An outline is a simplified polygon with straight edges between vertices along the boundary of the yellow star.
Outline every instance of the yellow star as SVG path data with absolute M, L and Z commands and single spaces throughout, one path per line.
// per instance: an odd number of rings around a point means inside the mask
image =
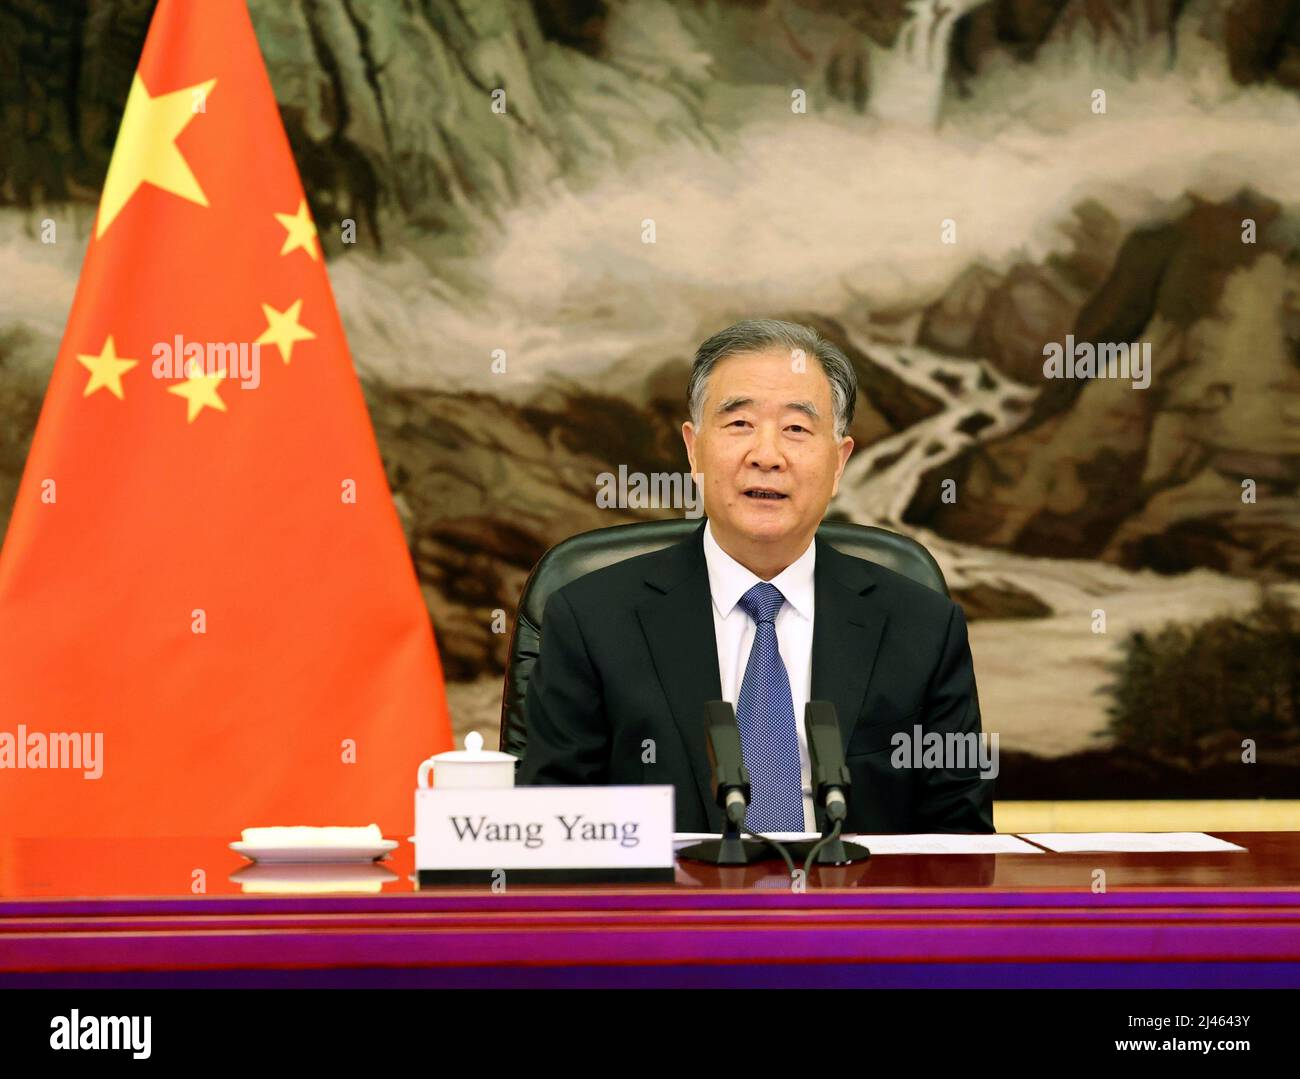
M 286 365 L 291 362 L 292 347 L 295 342 L 315 339 L 316 335 L 298 322 L 303 301 L 299 299 L 283 312 L 278 311 L 266 303 L 260 304 L 269 327 L 256 339 L 255 344 L 274 344 L 280 351 L 282 358 Z
M 294 214 L 274 213 L 275 218 L 287 231 L 286 239 L 279 253 L 283 256 L 299 248 L 306 251 L 312 260 L 317 260 L 317 229 L 311 219 L 305 199 L 301 199 L 298 211 Z
M 78 353 L 77 360 L 90 371 L 91 375 L 85 387 L 83 396 L 88 396 L 100 388 L 105 388 L 120 400 L 124 399 L 121 378 L 123 374 L 137 365 L 139 360 L 118 357 L 115 350 L 115 345 L 112 335 L 108 336 L 99 356 Z
M 100 204 L 96 234 L 97 238 L 103 235 L 142 183 L 151 183 L 163 190 L 206 207 L 208 200 L 175 141 L 195 115 L 195 101 L 206 97 L 217 83 L 214 79 L 152 98 L 137 72 L 134 77 L 106 178 Z
M 197 362 L 191 361 L 188 378 L 182 383 L 168 387 L 168 391 L 187 399 L 187 422 L 192 423 L 204 407 L 210 407 L 223 412 L 227 411 L 227 406 L 218 393 L 219 383 L 227 376 L 224 368 L 210 375 L 204 374 Z

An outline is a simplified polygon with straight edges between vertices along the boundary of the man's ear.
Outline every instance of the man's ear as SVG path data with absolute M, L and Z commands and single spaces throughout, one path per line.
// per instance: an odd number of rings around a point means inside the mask
M 683 423 L 681 431 L 687 454 L 692 474 L 696 473 L 694 450 L 696 433 L 692 423 L 689 420 Z
M 851 437 L 846 436 L 840 443 L 837 451 L 839 456 L 838 465 L 835 474 L 832 493 L 832 498 L 838 493 L 840 481 L 844 469 L 855 444 Z

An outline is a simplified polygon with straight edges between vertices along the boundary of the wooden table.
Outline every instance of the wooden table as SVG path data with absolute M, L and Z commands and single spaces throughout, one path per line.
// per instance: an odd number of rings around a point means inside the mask
M 249 867 L 219 839 L 92 841 L 0 839 L 0 986 L 379 986 L 949 986 L 1300 987 L 1300 833 L 1215 833 L 1246 848 L 1245 853 L 878 855 L 862 864 L 814 873 L 805 892 L 794 893 L 779 861 L 733 871 L 681 862 L 675 884 L 634 886 L 509 886 L 499 895 L 484 887 L 414 887 L 411 848 L 406 842 L 379 870 L 374 894 L 248 894 L 263 867 Z M 1105 870 L 1106 892 L 1093 892 L 1097 869 Z

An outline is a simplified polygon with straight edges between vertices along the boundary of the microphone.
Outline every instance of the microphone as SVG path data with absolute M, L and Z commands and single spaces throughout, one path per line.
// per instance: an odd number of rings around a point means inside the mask
M 814 863 L 820 865 L 841 865 L 870 857 L 870 850 L 861 844 L 843 841 L 840 836 L 847 814 L 847 801 L 851 786 L 851 778 L 844 755 L 840 729 L 834 703 L 823 701 L 808 701 L 805 711 L 805 727 L 810 763 L 810 779 L 815 803 L 824 809 L 827 824 L 821 838 L 808 849 L 804 864 L 805 876 Z
M 815 804 L 824 808 L 828 822 L 843 822 L 847 815 L 847 797 L 851 787 L 851 778 L 844 756 L 841 734 L 833 702 L 813 700 L 807 703 L 805 713 L 805 728 L 809 753 L 811 785 Z
M 724 701 L 705 702 L 704 722 L 712 788 L 717 805 L 724 811 L 723 830 L 719 839 L 702 841 L 685 846 L 676 852 L 678 859 L 705 862 L 719 866 L 745 866 L 762 860 L 768 841 L 749 842 L 741 838 L 751 793 L 750 777 L 743 760 L 740 734 L 733 705 Z M 781 852 L 793 874 L 793 862 L 782 848 Z
M 705 718 L 706 738 L 713 791 L 717 805 L 721 808 L 732 830 L 742 828 L 751 793 L 750 777 L 743 760 L 740 735 L 733 706 L 727 701 L 710 701 L 705 704 Z
M 795 868 L 790 852 L 782 843 L 746 828 L 745 819 L 751 795 L 751 780 L 743 758 L 740 734 L 733 705 L 722 700 L 705 703 L 705 732 L 713 795 L 725 815 L 721 839 L 698 842 L 677 850 L 677 858 L 725 866 L 743 866 L 762 860 L 764 849 L 774 850 L 781 856 L 793 878 Z M 850 784 L 834 707 L 829 701 L 809 702 L 805 717 L 813 779 L 818 801 L 834 824 L 833 829 L 810 848 L 804 868 L 806 875 L 814 859 L 820 864 L 844 864 L 869 856 L 867 848 L 839 840 L 839 831 L 847 813 L 847 796 Z M 742 840 L 742 832 L 758 842 Z

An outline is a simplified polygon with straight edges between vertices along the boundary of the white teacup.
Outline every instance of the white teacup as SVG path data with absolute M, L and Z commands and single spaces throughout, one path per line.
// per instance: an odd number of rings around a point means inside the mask
M 509 788 L 514 786 L 516 757 L 502 752 L 483 750 L 483 739 L 476 730 L 465 737 L 465 750 L 452 750 L 435 755 L 420 763 L 417 775 L 418 786 L 422 789 L 432 787 L 436 789 L 492 788 Z

